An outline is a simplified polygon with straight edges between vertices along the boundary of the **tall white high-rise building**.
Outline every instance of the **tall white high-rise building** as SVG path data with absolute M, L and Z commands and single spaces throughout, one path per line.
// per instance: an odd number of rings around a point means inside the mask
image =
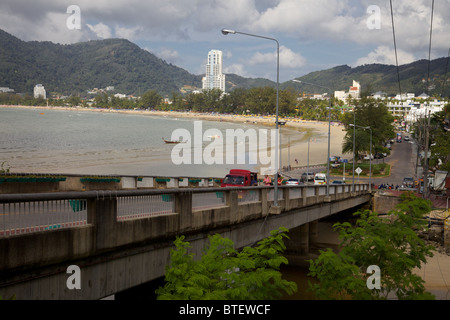
M 34 98 L 38 98 L 40 97 L 44 99 L 46 99 L 46 91 L 43 85 L 41 84 L 37 84 L 34 88 Z
M 222 51 L 216 50 L 211 50 L 208 54 L 208 60 L 206 66 L 206 74 L 204 78 L 203 76 L 202 82 L 202 86 L 203 90 L 219 89 L 225 92 L 225 76 L 222 72 L 223 60 L 223 55 Z

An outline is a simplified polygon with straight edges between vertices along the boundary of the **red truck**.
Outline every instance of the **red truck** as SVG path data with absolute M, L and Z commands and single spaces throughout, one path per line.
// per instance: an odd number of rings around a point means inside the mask
M 258 185 L 257 176 L 257 172 L 252 172 L 248 170 L 246 170 L 232 169 L 225 177 L 222 181 L 221 186 L 222 187 L 239 187 L 252 186 L 256 186 Z

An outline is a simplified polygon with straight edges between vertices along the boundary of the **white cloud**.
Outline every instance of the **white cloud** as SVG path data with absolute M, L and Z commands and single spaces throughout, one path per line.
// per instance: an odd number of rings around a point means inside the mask
M 102 23 L 99 23 L 93 26 L 89 24 L 87 24 L 87 27 L 93 32 L 94 32 L 97 37 L 103 39 L 107 39 L 112 37 L 112 35 L 111 28 L 106 25 Z
M 380 46 L 370 53 L 365 57 L 358 59 L 354 65 L 358 66 L 366 64 L 371 64 L 375 63 L 391 65 L 396 65 L 395 50 L 390 48 L 386 46 Z M 402 50 L 397 50 L 397 53 L 399 65 L 411 63 L 416 60 L 413 54 L 406 52 Z
M 292 68 L 296 68 L 303 67 L 306 63 L 306 59 L 301 55 L 292 51 L 292 50 L 281 45 L 280 50 L 280 65 L 283 67 Z
M 207 51 L 212 48 L 223 49 L 230 67 L 238 71 L 260 76 L 270 68 L 263 70 L 262 64 L 274 61 L 275 53 L 262 50 L 270 47 L 264 43 L 249 41 L 243 37 L 230 36 L 226 39 L 219 32 L 224 27 L 277 38 L 282 46 L 280 63 L 284 70 L 283 74 L 300 73 L 317 66 L 357 63 L 394 63 L 392 30 L 389 2 L 378 0 L 221 0 L 143 0 L 77 0 L 75 4 L 81 8 L 81 30 L 67 30 L 66 21 L 70 15 L 66 11 L 71 2 L 56 0 L 27 1 L 23 0 L 0 0 L 0 28 L 26 41 L 35 40 L 68 43 L 114 37 L 126 38 L 141 45 L 154 47 L 157 55 L 166 60 L 179 63 L 181 59 L 187 69 L 192 71 L 202 64 Z M 412 59 L 428 58 L 431 5 L 431 0 L 393 0 L 394 15 L 400 62 L 408 62 Z M 450 39 L 450 0 L 435 2 L 432 51 L 432 58 L 447 56 Z M 366 26 L 370 15 L 366 9 L 373 4 L 380 7 L 381 29 L 371 30 Z M 190 46 L 188 55 L 183 49 L 183 45 Z M 371 52 L 363 58 L 361 52 Z M 253 67 L 249 63 L 251 55 Z M 309 62 L 306 68 L 306 56 Z
M 224 67 L 224 71 L 222 71 L 226 74 L 236 74 L 243 77 L 248 77 L 248 74 L 243 64 L 232 64 L 232 65 Z
M 177 62 L 180 58 L 180 56 L 179 52 L 173 49 L 167 48 L 162 48 L 157 52 L 155 53 L 157 56 L 164 60 L 168 62 L 173 63 Z
M 291 68 L 298 68 L 304 66 L 307 60 L 301 55 L 292 51 L 292 50 L 284 46 L 280 46 L 280 67 Z M 257 52 L 251 59 L 249 63 L 251 65 L 261 64 L 272 63 L 277 60 L 277 52 L 269 53 L 263 53 Z

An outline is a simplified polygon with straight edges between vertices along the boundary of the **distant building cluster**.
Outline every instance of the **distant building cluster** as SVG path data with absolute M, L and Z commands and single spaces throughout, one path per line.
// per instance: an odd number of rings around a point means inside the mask
M 14 91 L 14 89 L 11 89 L 7 87 L 0 87 L 0 93 L 13 93 Z
M 361 87 L 360 83 L 353 80 L 353 86 L 350 87 L 348 92 L 342 91 L 335 91 L 335 98 L 336 98 L 342 101 L 347 102 L 350 97 L 354 99 L 360 99 Z
M 202 89 L 205 90 L 219 89 L 223 92 L 225 92 L 225 74 L 223 74 L 223 55 L 222 51 L 218 50 L 211 50 L 208 54 L 207 62 L 206 67 L 206 75 L 202 79 Z
M 442 111 L 445 105 L 449 102 L 436 99 L 430 100 L 430 96 L 424 93 L 416 97 L 414 93 L 406 93 L 398 94 L 394 97 L 387 97 L 387 93 L 379 91 L 371 95 L 372 98 L 385 101 L 388 110 L 393 116 L 403 118 L 408 123 L 415 122 L 420 118 L 424 117 L 430 113 L 431 114 Z M 350 87 L 348 92 L 342 91 L 335 91 L 334 94 L 335 98 L 345 103 L 345 105 L 339 107 L 342 112 L 351 112 L 354 108 L 348 105 L 348 98 L 357 99 L 357 100 L 361 98 L 361 86 L 359 82 L 353 80 L 353 85 Z M 322 100 L 331 98 L 325 94 L 308 94 L 302 93 L 298 99 L 315 99 Z

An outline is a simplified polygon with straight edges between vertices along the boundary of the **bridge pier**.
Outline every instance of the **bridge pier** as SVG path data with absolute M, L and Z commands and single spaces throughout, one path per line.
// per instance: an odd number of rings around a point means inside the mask
M 304 260 L 312 259 L 312 255 L 310 249 L 317 241 L 318 235 L 318 221 L 314 221 L 309 223 L 304 224 L 296 228 L 291 229 L 288 234 L 290 238 L 285 240 L 286 249 L 285 256 L 288 260 L 290 265 L 296 265 L 303 266 L 308 263 Z

